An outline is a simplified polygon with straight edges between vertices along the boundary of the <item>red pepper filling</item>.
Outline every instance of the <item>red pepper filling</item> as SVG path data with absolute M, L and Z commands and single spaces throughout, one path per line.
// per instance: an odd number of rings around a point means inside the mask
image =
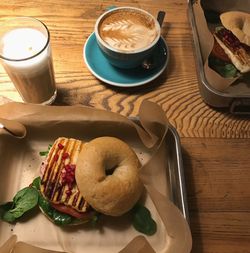
M 63 213 L 69 214 L 70 215 L 74 217 L 79 219 L 83 219 L 87 221 L 88 220 L 93 216 L 94 212 L 91 210 L 89 210 L 83 213 L 81 213 L 77 211 L 70 207 L 65 206 L 67 205 L 59 204 L 55 204 L 51 203 L 51 206 L 57 210 Z
M 241 47 L 241 43 L 237 37 L 229 30 L 225 28 L 221 28 L 223 29 L 218 30 L 216 34 L 219 38 L 219 39 L 223 41 L 223 42 L 226 46 L 234 51 L 235 51 Z

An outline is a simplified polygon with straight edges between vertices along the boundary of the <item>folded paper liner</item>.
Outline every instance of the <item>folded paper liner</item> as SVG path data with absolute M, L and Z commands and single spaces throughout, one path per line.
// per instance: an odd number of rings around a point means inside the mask
M 107 233 L 108 243 L 115 246 L 109 248 L 109 252 L 132 253 L 187 253 L 191 251 L 192 245 L 192 239 L 189 225 L 179 209 L 169 199 L 166 188 L 161 181 L 162 176 L 157 172 L 166 170 L 167 160 L 165 150 L 165 139 L 168 129 L 168 122 L 163 111 L 157 104 L 147 101 L 143 101 L 139 110 L 139 124 L 119 114 L 83 106 L 46 106 L 18 103 L 10 103 L 0 106 L 0 117 L 18 121 L 27 127 L 27 136 L 22 140 L 16 142 L 18 147 L 34 137 L 40 139 L 49 134 L 54 138 L 59 135 L 72 131 L 72 123 L 76 132 L 80 131 L 83 138 L 87 134 L 93 137 L 109 134 L 128 141 L 139 155 L 145 151 L 146 155 L 141 167 L 141 178 L 144 184 L 147 196 L 145 204 L 154 213 L 158 228 L 156 235 L 146 236 L 138 232 L 133 228 L 128 228 L 123 224 L 119 230 L 114 224 L 115 231 L 112 230 L 113 222 L 119 223 L 118 218 L 106 221 L 110 228 L 103 227 L 103 231 L 92 230 L 85 224 L 81 227 L 72 227 L 68 229 L 61 228 L 48 221 L 42 214 L 37 215 L 30 220 L 22 222 L 16 224 L 7 239 L 4 232 L 0 228 L 0 253 L 7 253 L 11 252 L 20 253 L 49 253 L 58 252 L 79 253 L 84 251 L 89 252 L 106 252 L 104 244 L 98 245 L 98 240 Z M 15 137 L 7 136 L 3 130 L 0 134 L 0 157 L 5 144 L 1 143 L 1 138 L 10 142 Z M 165 241 L 159 252 L 152 245 L 161 244 L 160 240 Z M 120 240 L 125 243 L 119 250 L 115 244 Z M 0 221 L 0 225 L 9 230 L 8 224 Z M 45 238 L 44 242 L 39 244 L 38 237 Z M 91 244 L 95 243 L 95 237 L 97 244 L 95 249 Z M 53 240 L 53 249 L 48 243 Z M 79 124 L 82 129 L 76 129 Z M 158 231 L 164 231 L 160 236 Z M 38 230 L 39 226 L 44 231 Z
M 220 13 L 232 10 L 245 10 L 246 2 L 248 1 L 236 0 L 232 1 L 220 0 L 221 1 L 215 0 L 205 1 L 197 0 L 193 5 L 194 16 L 196 21 L 196 25 L 198 34 L 202 57 L 204 64 L 204 71 L 206 79 L 210 85 L 214 88 L 219 91 L 223 91 L 235 82 L 240 77 L 234 78 L 222 78 L 219 74 L 209 67 L 208 63 L 208 59 L 214 45 L 214 38 L 211 32 L 208 27 L 202 6 L 201 2 L 208 8 L 212 9 Z

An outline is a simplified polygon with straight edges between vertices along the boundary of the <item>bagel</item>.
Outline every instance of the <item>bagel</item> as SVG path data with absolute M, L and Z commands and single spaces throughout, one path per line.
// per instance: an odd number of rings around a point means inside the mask
M 243 43 L 249 46 L 250 46 L 250 14 L 245 12 L 235 11 L 230 11 L 221 14 L 220 17 L 221 22 L 224 27 L 229 30 Z
M 81 194 L 88 203 L 96 210 L 101 213 L 112 216 L 119 216 L 130 210 L 136 203 L 139 199 L 143 189 L 143 185 L 139 177 L 140 163 L 136 154 L 127 144 L 119 139 L 112 137 L 98 137 L 85 144 L 84 145 L 79 155 L 76 166 L 75 176 L 78 187 Z

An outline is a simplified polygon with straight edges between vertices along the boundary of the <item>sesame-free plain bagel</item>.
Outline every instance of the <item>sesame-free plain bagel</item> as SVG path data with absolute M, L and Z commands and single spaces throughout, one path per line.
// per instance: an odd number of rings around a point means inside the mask
M 243 43 L 249 46 L 250 46 L 250 14 L 245 12 L 235 11 L 231 11 L 223 13 L 220 16 L 221 22 L 224 27 L 229 30 Z
M 77 162 L 75 176 L 79 190 L 86 201 L 96 210 L 104 214 L 112 216 L 119 216 L 130 210 L 138 200 L 141 194 L 143 187 L 139 177 L 140 163 L 134 151 L 124 142 L 117 138 L 111 137 L 99 137 L 85 144 L 82 149 Z

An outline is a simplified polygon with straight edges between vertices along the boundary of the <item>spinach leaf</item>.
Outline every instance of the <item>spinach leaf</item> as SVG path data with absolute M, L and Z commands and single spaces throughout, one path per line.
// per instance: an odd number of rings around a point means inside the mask
M 32 187 L 25 187 L 16 194 L 13 200 L 14 204 L 15 204 L 13 209 L 10 210 L 11 213 L 14 214 L 15 218 L 19 218 L 20 217 L 26 212 L 30 210 L 36 206 L 38 202 L 38 193 L 36 189 Z
M 145 207 L 143 205 L 137 204 L 136 205 L 132 210 L 133 214 L 133 225 L 136 230 L 147 235 L 151 235 L 155 234 L 157 230 L 157 226 L 156 222 L 152 219 L 150 211 Z
M 40 191 L 41 178 L 39 177 L 38 177 L 34 179 L 31 185 L 37 190 Z
M 60 212 L 53 208 L 47 200 L 40 194 L 39 199 L 39 205 L 43 212 L 57 225 L 64 225 L 68 224 L 72 222 L 73 217 L 67 214 Z
M 32 209 L 37 205 L 38 201 L 38 193 L 36 189 L 32 187 L 26 187 L 17 192 L 13 199 L 13 202 L 9 202 L 1 206 L 3 211 L 1 218 L 5 221 L 9 222 L 13 222 L 18 218 L 22 216 L 23 214 Z
M 5 212 L 11 209 L 12 209 L 13 205 L 13 204 L 12 200 L 11 202 L 7 202 L 1 205 L 0 206 L 0 215 L 1 215 Z
M 39 195 L 38 204 L 44 213 L 57 225 L 63 225 L 71 223 L 73 219 L 73 217 L 69 215 L 58 211 L 52 207 L 48 200 L 45 199 L 40 192 L 39 193 Z M 38 177 L 34 179 L 32 183 L 32 186 L 36 188 L 38 191 L 40 191 L 41 178 L 39 177 Z
M 15 215 L 8 211 L 6 212 L 5 212 L 1 218 L 3 218 L 1 219 L 7 222 L 12 223 L 16 220 Z
M 64 225 L 68 224 L 72 222 L 72 216 L 68 215 L 69 214 L 62 213 L 58 211 L 55 209 L 53 209 L 53 215 L 52 217 L 55 224 L 60 225 Z
M 52 219 L 53 215 L 53 209 L 50 204 L 49 201 L 47 201 L 40 193 L 39 196 L 39 205 L 43 212 L 47 215 L 48 215 L 48 217 Z
M 219 74 L 223 77 L 226 78 L 233 78 L 237 76 L 238 75 L 238 71 L 234 65 L 230 63 L 226 63 L 217 58 L 209 56 L 209 66 L 213 69 Z
M 224 68 L 221 68 L 217 70 L 221 73 L 222 77 L 223 76 L 226 78 L 236 77 L 238 72 L 238 71 L 233 64 L 226 64 Z
M 47 150 L 43 151 L 40 151 L 39 154 L 41 156 L 47 156 L 52 146 L 52 144 L 49 144 Z
M 14 215 L 8 212 L 8 211 L 12 209 L 13 205 L 13 202 L 7 202 L 7 203 L 0 205 L 0 215 L 1 219 L 6 221 L 9 222 L 13 222 L 15 219 Z
M 49 152 L 50 151 L 40 151 L 39 154 L 41 156 L 47 156 Z

